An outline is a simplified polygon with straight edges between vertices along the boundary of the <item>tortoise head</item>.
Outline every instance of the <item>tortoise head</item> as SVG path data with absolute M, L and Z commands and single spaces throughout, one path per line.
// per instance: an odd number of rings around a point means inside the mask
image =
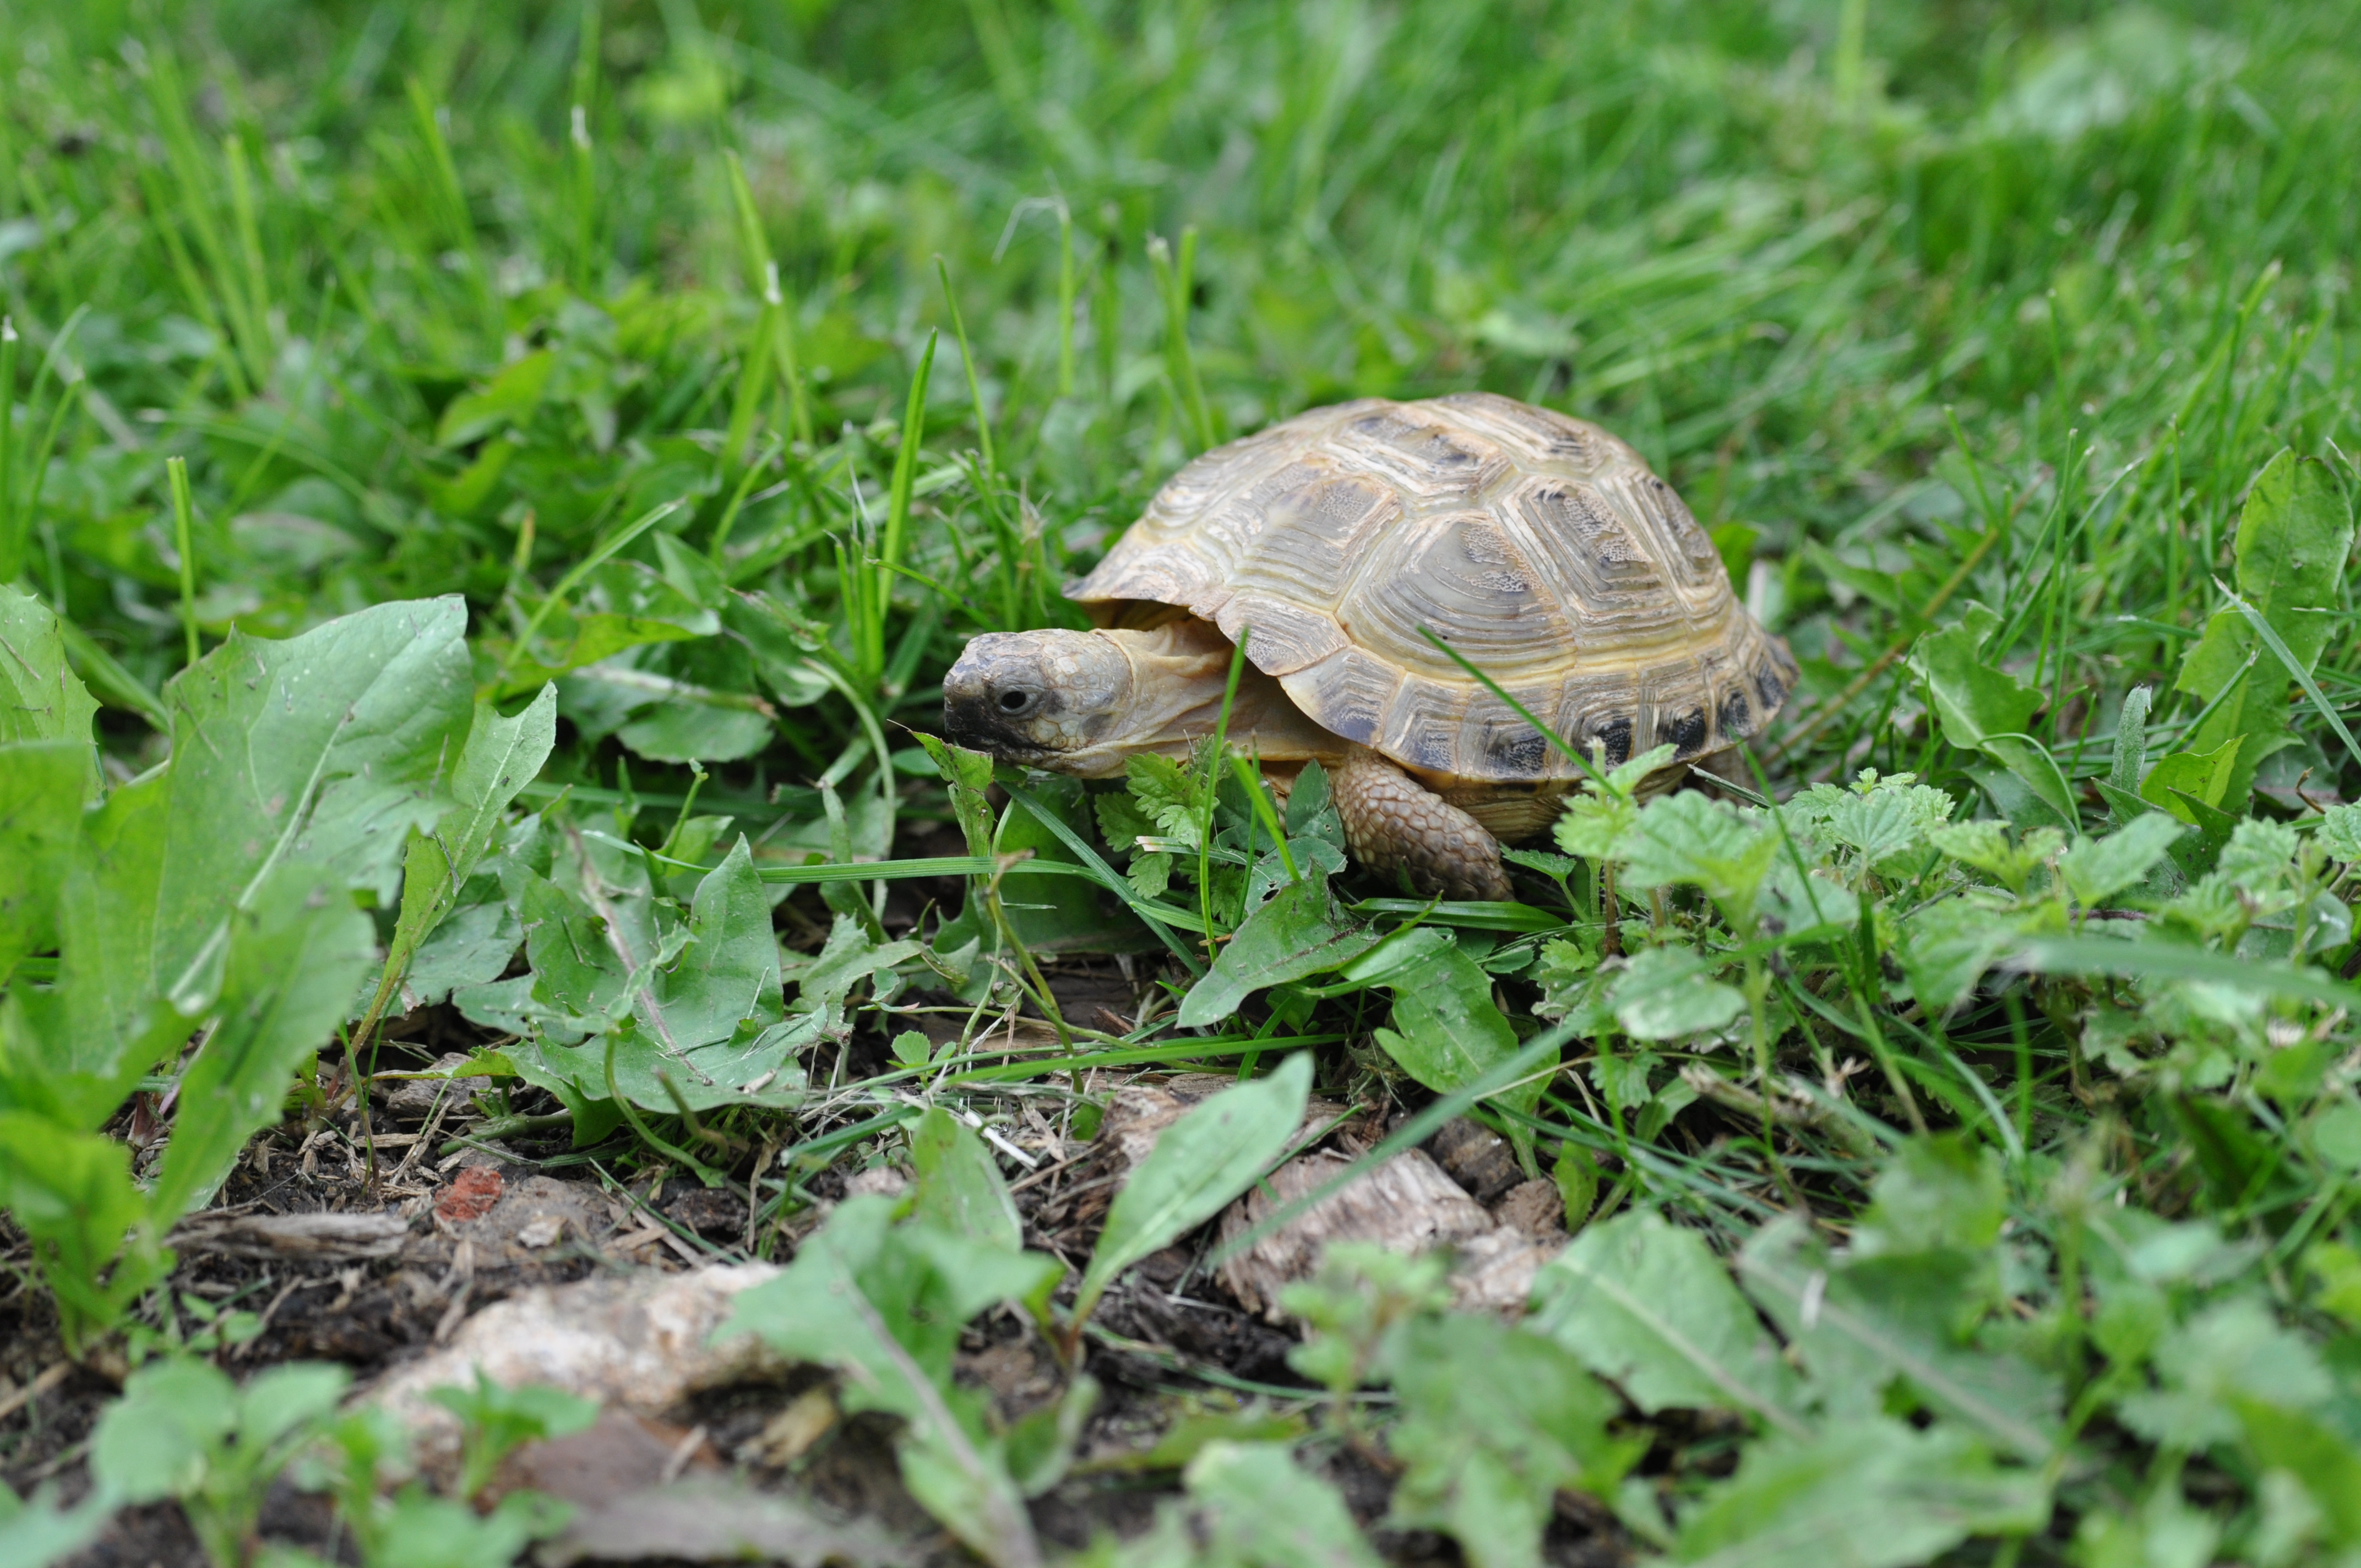
M 1132 663 L 1116 644 L 1100 633 L 1047 630 L 1011 633 L 988 633 L 972 638 L 943 682 L 945 731 L 954 742 L 1008 760 L 1068 773 L 1121 772 L 1122 759 L 1107 742 L 1127 719 L 1133 695 Z

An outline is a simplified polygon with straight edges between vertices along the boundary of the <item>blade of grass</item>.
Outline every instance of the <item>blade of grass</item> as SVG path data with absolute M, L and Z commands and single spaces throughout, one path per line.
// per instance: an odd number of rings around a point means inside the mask
M 2299 684 L 2312 705 L 2341 740 L 2356 763 L 2361 763 L 2361 747 L 2312 675 L 2293 654 L 2268 620 L 2249 603 L 2216 576 L 2213 583 L 2226 600 L 2248 622 L 2262 641 Z
M 589 573 L 606 562 L 650 529 L 679 509 L 683 503 L 677 500 L 659 504 L 594 548 L 564 575 L 534 611 L 501 661 L 498 681 L 505 683 L 519 655 L 526 651 L 544 622 Z
M 174 520 L 181 612 L 186 644 L 184 667 L 193 665 L 201 656 L 195 604 L 194 555 L 192 531 L 193 508 L 184 457 L 174 456 L 167 460 L 167 469 Z

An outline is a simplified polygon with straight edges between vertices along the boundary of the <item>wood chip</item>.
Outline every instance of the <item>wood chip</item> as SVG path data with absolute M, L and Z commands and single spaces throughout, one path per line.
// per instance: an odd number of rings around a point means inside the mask
M 202 1213 L 186 1220 L 173 1231 L 169 1243 L 184 1255 L 206 1254 L 258 1258 L 281 1258 L 331 1261 L 391 1256 L 401 1250 L 410 1226 L 401 1213 L 379 1212 L 216 1215 Z

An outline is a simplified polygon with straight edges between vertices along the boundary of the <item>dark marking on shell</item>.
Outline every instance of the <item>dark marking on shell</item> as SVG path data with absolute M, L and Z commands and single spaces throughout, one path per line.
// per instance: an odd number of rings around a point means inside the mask
M 1606 762 L 1610 766 L 1618 766 L 1630 759 L 1632 750 L 1633 723 L 1630 716 L 1619 716 L 1593 729 L 1590 738 L 1599 742 Z
M 1717 719 L 1717 727 L 1724 740 L 1734 740 L 1743 738 L 1752 732 L 1752 712 L 1748 697 L 1742 690 L 1732 688 L 1723 696 Z
M 1675 746 L 1675 759 L 1686 760 L 1697 754 L 1702 751 L 1707 736 L 1707 724 L 1703 708 L 1699 707 L 1679 716 L 1669 716 L 1659 721 L 1657 738 L 1658 743 L 1670 743 Z
M 1550 750 L 1545 737 L 1527 725 L 1503 725 L 1490 730 L 1486 740 L 1486 755 L 1495 773 L 1531 776 L 1540 774 L 1546 763 Z

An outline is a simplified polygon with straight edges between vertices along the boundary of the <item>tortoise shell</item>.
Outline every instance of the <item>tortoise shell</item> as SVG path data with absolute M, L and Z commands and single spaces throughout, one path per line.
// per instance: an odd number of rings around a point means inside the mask
M 1597 426 L 1497 395 L 1466 393 L 1405 404 L 1374 398 L 1313 411 L 1197 457 L 1168 482 L 1096 569 L 1064 590 L 1086 605 L 1141 599 L 1178 607 L 1212 622 L 1233 640 L 1250 628 L 1246 654 L 1321 726 L 1419 772 L 1481 784 L 1541 783 L 1578 777 L 1578 767 L 1420 633 L 1431 630 L 1587 755 L 1595 740 L 1611 764 L 1664 742 L 1684 762 L 1731 746 L 1762 728 L 1781 706 L 1798 674 L 1789 652 L 1738 602 L 1715 547 L 1675 493 L 1624 443 Z

